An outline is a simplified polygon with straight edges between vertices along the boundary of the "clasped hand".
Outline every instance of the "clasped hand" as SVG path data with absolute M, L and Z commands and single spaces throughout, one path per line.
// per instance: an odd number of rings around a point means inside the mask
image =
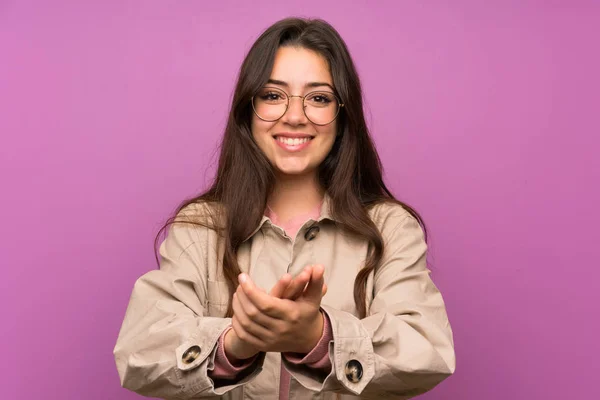
M 232 328 L 225 337 L 225 352 L 233 361 L 249 358 L 261 351 L 266 352 L 284 352 L 307 353 L 316 345 L 323 332 L 323 316 L 320 310 L 321 300 L 327 289 L 324 280 L 324 269 L 321 264 L 307 267 L 293 279 L 290 274 L 285 274 L 268 293 L 256 286 L 247 274 L 242 273 L 239 277 L 239 285 L 233 297 L 233 306 Z

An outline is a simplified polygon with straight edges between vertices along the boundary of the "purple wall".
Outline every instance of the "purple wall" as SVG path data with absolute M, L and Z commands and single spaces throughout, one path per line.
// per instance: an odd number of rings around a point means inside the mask
M 600 399 L 599 387 L 593 383 L 598 374 L 599 259 L 600 105 L 599 3 L 575 1 L 400 2 L 242 1 L 238 2 L 26 1 L 0 1 L 0 148 L 2 284 L 2 399 L 49 399 L 122 400 L 140 398 L 120 388 L 112 351 L 135 278 L 155 267 L 152 244 L 156 230 L 180 200 L 206 186 L 216 161 L 214 149 L 223 128 L 234 79 L 243 54 L 264 27 L 288 15 L 319 16 L 331 22 L 346 39 L 363 79 L 370 123 L 393 191 L 423 213 L 430 229 L 433 278 L 443 292 L 455 334 L 458 372 L 422 399 Z

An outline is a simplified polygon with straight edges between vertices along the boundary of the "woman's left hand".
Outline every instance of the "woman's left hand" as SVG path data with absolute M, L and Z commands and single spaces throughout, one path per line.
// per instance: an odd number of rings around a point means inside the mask
M 320 305 L 324 290 L 324 269 L 322 265 L 317 265 L 312 268 L 311 278 L 304 292 L 295 300 L 282 299 L 270 295 L 261 290 L 255 285 L 247 274 L 241 274 L 239 278 L 240 283 L 233 297 L 233 309 L 232 326 L 239 339 L 253 346 L 261 351 L 307 353 L 311 351 L 318 342 L 322 335 L 324 318 L 320 310 Z

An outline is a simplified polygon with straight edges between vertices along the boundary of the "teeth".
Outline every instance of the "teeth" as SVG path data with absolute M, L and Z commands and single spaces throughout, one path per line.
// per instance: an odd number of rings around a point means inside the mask
M 293 139 L 291 138 L 277 137 L 277 140 L 287 145 L 293 146 L 297 146 L 298 145 L 303 144 L 310 140 L 310 138 L 306 138 L 300 139 L 297 138 Z

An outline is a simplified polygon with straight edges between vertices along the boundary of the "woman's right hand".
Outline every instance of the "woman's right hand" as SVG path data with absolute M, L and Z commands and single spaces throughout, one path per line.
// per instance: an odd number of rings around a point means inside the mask
M 249 276 L 243 273 L 238 277 L 240 283 L 233 297 L 233 312 L 232 325 L 238 337 L 262 352 L 284 352 L 307 353 L 315 346 L 322 335 L 325 318 L 320 308 L 324 284 L 324 267 L 316 264 L 312 269 L 310 281 L 302 293 L 296 300 L 282 299 L 274 296 L 257 287 Z M 280 292 L 282 286 L 276 285 Z M 278 292 L 277 288 L 271 292 Z
M 287 273 L 283 275 L 280 279 L 274 286 L 269 293 L 271 296 L 283 299 L 296 300 L 304 291 L 312 276 L 312 266 L 310 265 L 304 268 L 297 276 L 292 279 L 291 275 Z M 228 359 L 232 362 L 237 362 L 252 357 L 259 352 L 255 347 L 244 341 L 239 338 L 232 328 L 227 333 L 224 339 L 224 349 Z M 327 286 L 323 283 L 323 296 L 327 291 Z

